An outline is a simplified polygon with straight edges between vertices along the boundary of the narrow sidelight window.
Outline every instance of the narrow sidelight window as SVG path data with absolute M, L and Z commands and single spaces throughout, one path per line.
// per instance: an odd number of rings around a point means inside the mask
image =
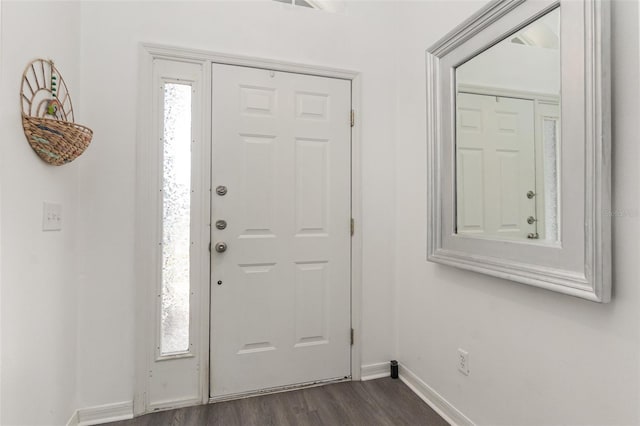
M 556 118 L 549 118 L 545 117 L 543 122 L 544 186 L 545 192 L 544 196 L 545 204 L 545 218 L 546 234 L 545 239 L 549 241 L 556 242 L 560 241 L 559 218 L 559 193 L 560 183 L 558 167 L 558 159 L 560 158 L 559 141 L 559 120 Z
M 190 340 L 189 332 L 190 320 L 190 258 L 191 178 L 191 167 L 192 89 L 191 85 L 165 82 L 164 87 L 163 140 L 162 181 L 161 185 L 162 199 L 162 265 L 160 355 L 165 356 L 189 352 Z

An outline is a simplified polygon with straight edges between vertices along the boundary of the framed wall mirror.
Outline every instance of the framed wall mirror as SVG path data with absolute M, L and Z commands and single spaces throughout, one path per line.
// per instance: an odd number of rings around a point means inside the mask
M 597 0 L 497 0 L 490 3 L 430 48 L 427 53 L 428 193 L 428 260 L 475 271 L 599 302 L 609 302 L 611 293 L 609 22 L 609 3 Z

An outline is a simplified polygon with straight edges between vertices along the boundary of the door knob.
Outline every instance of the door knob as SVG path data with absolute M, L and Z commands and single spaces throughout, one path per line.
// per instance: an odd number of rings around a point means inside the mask
M 227 249 L 227 244 L 224 242 L 219 242 L 215 244 L 215 248 L 216 252 L 221 253 L 225 252 Z

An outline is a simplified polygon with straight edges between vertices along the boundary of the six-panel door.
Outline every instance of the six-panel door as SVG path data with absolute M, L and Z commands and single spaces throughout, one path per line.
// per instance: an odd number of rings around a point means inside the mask
M 350 376 L 350 127 L 351 91 L 350 82 L 345 80 L 227 65 L 213 64 L 212 171 L 211 370 L 211 396 L 216 397 L 275 387 Z M 216 243 L 226 243 L 226 251 L 216 252 Z M 219 195 L 215 189 L 221 186 L 226 188 L 225 195 Z M 226 220 L 226 227 L 219 230 L 215 223 Z
M 530 233 L 536 234 L 536 211 L 535 200 L 527 196 L 527 192 L 536 193 L 534 122 L 534 102 L 530 100 L 465 93 L 460 93 L 457 97 L 456 157 L 457 201 L 456 205 L 457 233 L 461 234 L 505 238 L 526 239 Z

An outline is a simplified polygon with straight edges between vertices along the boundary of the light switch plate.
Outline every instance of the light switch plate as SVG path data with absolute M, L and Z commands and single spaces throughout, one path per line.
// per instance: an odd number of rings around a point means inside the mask
M 461 348 L 458 348 L 458 370 L 463 374 L 468 376 L 469 374 L 469 353 Z
M 43 231 L 60 231 L 62 228 L 62 208 L 61 204 L 43 202 L 43 223 L 42 227 Z

